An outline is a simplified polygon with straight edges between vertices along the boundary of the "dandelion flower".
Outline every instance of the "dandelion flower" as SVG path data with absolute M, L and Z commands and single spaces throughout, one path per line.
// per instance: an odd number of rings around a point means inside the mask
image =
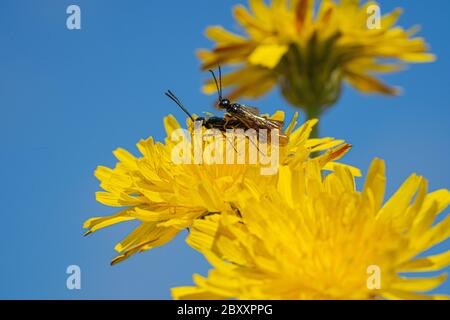
M 234 195 L 238 194 L 241 187 L 246 180 L 251 180 L 262 185 L 270 185 L 276 182 L 277 176 L 261 176 L 259 165 L 233 164 L 177 164 L 173 161 L 172 152 L 176 145 L 173 140 L 173 134 L 182 128 L 171 115 L 164 119 L 167 135 L 164 143 L 155 142 L 152 138 L 138 142 L 137 146 L 142 155 L 137 158 L 122 148 L 113 152 L 119 161 L 114 169 L 101 166 L 96 169 L 95 176 L 100 180 L 102 191 L 96 193 L 96 200 L 105 205 L 120 208 L 119 212 L 111 216 L 92 218 L 85 222 L 83 227 L 88 229 L 87 234 L 118 223 L 137 219 L 141 224 L 114 248 L 121 254 L 113 260 L 112 264 L 118 263 L 136 252 L 141 252 L 165 244 L 176 236 L 179 231 L 191 227 L 194 220 L 209 214 L 232 210 Z M 324 152 L 312 160 L 324 169 L 333 170 L 343 165 L 333 162 L 345 154 L 350 146 L 342 141 L 330 138 L 318 139 L 308 139 L 316 120 L 307 122 L 295 130 L 296 116 L 286 131 L 290 141 L 280 149 L 280 166 L 299 166 L 309 161 L 311 153 Z M 280 120 L 284 120 L 284 113 L 278 112 L 272 117 Z M 192 123 L 189 119 L 188 125 L 192 134 Z
M 214 267 L 205 279 L 198 275 L 194 276 L 195 287 L 181 287 L 172 289 L 173 296 L 178 299 L 194 298 L 199 299 L 229 298 L 246 299 L 440 299 L 446 296 L 425 294 L 445 281 L 447 275 L 429 276 L 426 272 L 441 270 L 450 264 L 450 250 L 431 256 L 422 256 L 425 250 L 447 239 L 450 234 L 450 216 L 445 217 L 440 223 L 434 223 L 436 216 L 446 208 L 450 201 L 450 194 L 446 189 L 428 193 L 426 180 L 415 174 L 409 177 L 393 196 L 383 205 L 386 181 L 384 161 L 374 160 L 367 176 L 362 193 L 355 190 L 354 176 L 345 168 L 341 168 L 323 178 L 320 169 L 312 163 L 304 169 L 298 170 L 286 167 L 281 170 L 277 188 L 262 194 L 256 185 L 249 183 L 247 192 L 241 192 L 241 199 L 238 206 L 242 217 L 223 215 L 220 220 L 213 216 L 195 222 L 187 242 L 203 253 Z M 423 277 L 411 277 L 404 274 L 411 272 L 425 272 Z
M 378 73 L 392 72 L 403 68 L 405 63 L 429 62 L 434 60 L 434 56 L 428 52 L 427 46 L 423 38 L 413 37 L 419 28 L 405 30 L 395 25 L 401 13 L 401 8 L 380 17 L 380 25 L 369 26 L 376 3 L 372 1 L 361 5 L 358 0 L 343 0 L 339 1 L 323 0 L 316 6 L 314 0 L 274 0 L 268 5 L 262 0 L 249 0 L 251 12 L 241 5 L 234 7 L 234 17 L 244 31 L 244 35 L 232 33 L 219 26 L 208 27 L 205 35 L 215 43 L 213 50 L 200 50 L 198 54 L 202 62 L 202 68 L 207 69 L 219 64 L 237 66 L 237 69 L 224 76 L 223 85 L 232 88 L 231 99 L 242 97 L 256 98 L 266 93 L 275 86 L 279 86 L 286 99 L 292 104 L 304 110 L 309 118 L 316 118 L 328 107 L 334 104 L 340 96 L 343 79 L 360 91 L 366 93 L 396 94 L 398 90 L 385 84 L 374 76 Z M 213 82 L 208 82 L 204 90 L 211 94 L 215 90 Z

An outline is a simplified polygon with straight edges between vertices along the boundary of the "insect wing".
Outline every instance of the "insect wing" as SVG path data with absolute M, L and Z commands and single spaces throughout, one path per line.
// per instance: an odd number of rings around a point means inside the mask
M 281 129 L 282 125 L 282 123 L 281 122 L 270 119 L 268 119 L 259 115 L 256 115 L 248 110 L 247 108 L 242 108 L 240 113 L 235 115 L 237 116 L 236 117 L 240 118 L 243 122 L 247 124 L 249 128 L 260 129 L 266 129 L 270 130 L 275 129 Z
M 241 104 L 241 108 L 246 111 L 253 114 L 258 116 L 260 115 L 260 111 L 259 108 L 250 106 L 242 105 Z

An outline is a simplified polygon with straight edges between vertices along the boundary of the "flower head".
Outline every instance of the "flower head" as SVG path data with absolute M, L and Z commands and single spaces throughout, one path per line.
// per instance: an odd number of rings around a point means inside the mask
M 260 175 L 261 164 L 238 164 L 216 163 L 209 161 L 210 155 L 204 154 L 204 162 L 197 164 L 176 163 L 173 150 L 180 146 L 180 132 L 184 134 L 193 133 L 194 129 L 192 121 L 188 120 L 188 131 L 183 133 L 179 123 L 170 115 L 164 120 L 167 136 L 165 143 L 154 142 L 152 138 L 138 142 L 137 146 L 142 155 L 137 158 L 122 148 L 113 152 L 119 161 L 114 169 L 101 166 L 97 168 L 95 175 L 101 182 L 100 186 L 105 191 L 97 192 L 96 199 L 104 205 L 121 208 L 119 212 L 112 216 L 92 218 L 85 222 L 84 227 L 88 229 L 87 234 L 114 224 L 131 220 L 139 220 L 141 224 L 114 248 L 121 254 L 112 261 L 113 264 L 121 261 L 133 254 L 165 244 L 173 238 L 179 231 L 190 227 L 195 219 L 201 218 L 209 214 L 233 210 L 233 202 L 245 181 L 250 180 L 261 185 L 271 185 L 277 182 L 277 175 Z M 296 116 L 286 131 L 290 141 L 280 149 L 280 159 L 279 166 L 291 166 L 298 167 L 309 161 L 314 161 L 320 168 L 333 170 L 343 165 L 334 162 L 346 153 L 350 146 L 342 141 L 330 138 L 318 139 L 307 139 L 316 121 L 312 120 L 294 130 L 296 123 Z M 271 119 L 284 120 L 284 113 L 278 111 Z M 185 146 L 191 146 L 192 140 L 185 136 Z M 321 151 L 324 153 L 311 159 L 310 154 Z M 201 143 L 203 147 L 211 143 L 206 139 Z
M 397 71 L 403 67 L 403 63 L 432 61 L 435 57 L 427 52 L 427 47 L 423 39 L 413 37 L 417 29 L 405 30 L 394 25 L 402 12 L 399 8 L 380 18 L 380 23 L 372 28 L 370 22 L 373 14 L 377 13 L 376 3 L 371 1 L 361 5 L 358 0 L 321 0 L 317 10 L 313 0 L 274 0 L 268 5 L 262 0 L 249 0 L 251 12 L 241 5 L 234 8 L 234 17 L 246 34 L 240 35 L 227 31 L 218 25 L 206 29 L 206 36 L 215 42 L 214 50 L 199 50 L 199 56 L 205 69 L 213 67 L 218 64 L 227 65 L 238 65 L 237 69 L 226 75 L 223 80 L 224 86 L 232 87 L 231 98 L 247 97 L 254 98 L 263 95 L 276 85 L 280 86 L 285 97 L 291 103 L 306 110 L 308 114 L 314 117 L 338 100 L 343 79 L 360 91 L 367 93 L 395 94 L 397 90 L 383 83 L 375 77 L 376 73 Z M 204 90 L 209 93 L 215 91 L 213 83 L 209 81 Z M 386 58 L 393 62 L 385 63 Z
M 423 293 L 436 287 L 446 279 L 446 275 L 415 277 L 400 275 L 405 272 L 424 272 L 441 270 L 450 264 L 450 251 L 431 256 L 417 257 L 426 250 L 450 237 L 450 215 L 438 224 L 433 224 L 437 215 L 445 209 L 450 202 L 450 194 L 446 189 L 428 193 L 426 180 L 413 174 L 387 202 L 383 204 L 386 182 L 384 161 L 375 160 L 370 169 L 362 192 L 356 191 L 354 177 L 346 168 L 341 168 L 323 178 L 320 169 L 313 163 L 299 170 L 285 167 L 281 170 L 277 188 L 261 192 L 257 185 L 249 183 L 246 192 L 242 192 L 238 206 L 241 217 L 223 215 L 220 220 L 213 216 L 195 222 L 187 242 L 204 254 L 214 267 L 206 279 L 197 275 L 193 278 L 197 287 L 182 287 L 173 289 L 174 298 L 296 299 L 419 299 L 446 298 L 442 296 L 428 296 Z

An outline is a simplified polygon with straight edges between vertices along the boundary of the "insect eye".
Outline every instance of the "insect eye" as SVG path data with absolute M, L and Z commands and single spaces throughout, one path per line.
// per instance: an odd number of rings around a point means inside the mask
M 230 102 L 228 99 L 222 99 L 220 102 L 220 106 L 225 107 L 229 106 Z

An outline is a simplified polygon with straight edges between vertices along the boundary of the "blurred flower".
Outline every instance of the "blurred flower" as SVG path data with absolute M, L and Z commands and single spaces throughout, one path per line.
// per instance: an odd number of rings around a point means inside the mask
M 328 107 L 334 104 L 340 96 L 343 79 L 358 90 L 365 93 L 397 94 L 397 90 L 385 84 L 375 77 L 376 73 L 392 72 L 403 68 L 403 63 L 434 61 L 435 57 L 427 51 L 427 46 L 422 38 L 413 38 L 418 28 L 407 30 L 395 26 L 402 9 L 398 9 L 380 18 L 380 29 L 368 29 L 368 21 L 371 17 L 371 6 L 377 3 L 370 1 L 361 6 L 358 0 L 344 0 L 338 1 L 322 0 L 317 7 L 314 0 L 273 0 L 269 6 L 262 0 L 249 0 L 251 12 L 239 4 L 234 10 L 234 17 L 245 32 L 244 36 L 232 33 L 219 26 L 209 27 L 206 31 L 206 36 L 216 43 L 213 50 L 200 50 L 198 53 L 204 69 L 212 68 L 218 65 L 237 65 L 237 69 L 224 76 L 223 85 L 233 89 L 229 97 L 235 99 L 242 97 L 255 98 L 265 94 L 276 85 L 280 87 L 285 98 L 292 104 L 303 109 L 309 118 L 316 118 Z M 215 85 L 210 80 L 204 88 L 207 93 L 215 92 Z
M 446 273 L 437 276 L 411 277 L 399 274 L 406 272 L 427 272 L 441 270 L 450 264 L 450 251 L 430 256 L 422 256 L 425 250 L 447 239 L 450 235 L 450 216 L 445 217 L 441 223 L 434 223 L 436 216 L 446 208 L 450 201 L 450 194 L 446 189 L 428 193 L 426 180 L 414 174 L 410 176 L 394 195 L 383 205 L 386 181 L 384 161 L 375 160 L 370 168 L 362 192 L 356 192 L 354 177 L 346 168 L 341 168 L 323 178 L 320 170 L 315 163 L 309 163 L 306 169 L 281 168 L 278 187 L 261 193 L 258 186 L 249 181 L 246 191 L 241 191 L 238 206 L 241 217 L 224 215 L 219 219 L 213 216 L 195 222 L 188 239 L 190 245 L 201 251 L 215 268 L 204 278 L 198 275 L 193 276 L 197 287 L 181 287 L 172 289 L 176 299 L 203 299 L 226 298 L 249 299 L 439 299 L 446 296 L 424 295 L 445 281 Z
M 95 175 L 101 182 L 100 187 L 106 191 L 97 192 L 96 200 L 105 205 L 122 208 L 119 212 L 112 216 L 92 218 L 85 222 L 83 227 L 88 229 L 87 234 L 118 223 L 137 219 L 141 224 L 114 248 L 121 254 L 113 260 L 112 264 L 118 263 L 135 253 L 147 250 L 164 244 L 171 240 L 182 230 L 190 227 L 194 220 L 210 214 L 233 210 L 233 200 L 245 181 L 250 180 L 262 186 L 276 183 L 277 175 L 264 176 L 260 174 L 261 165 L 237 164 L 175 164 L 172 157 L 172 152 L 177 143 L 172 141 L 173 133 L 181 128 L 179 124 L 171 115 L 164 119 L 167 136 L 164 143 L 155 143 L 152 138 L 139 142 L 137 146 L 142 155 L 138 159 L 125 150 L 119 149 L 113 153 L 120 160 L 114 169 L 101 166 L 97 168 Z M 342 141 L 331 138 L 317 139 L 308 139 L 312 129 L 317 120 L 308 121 L 302 126 L 294 130 L 297 123 L 295 117 L 285 132 L 290 137 L 287 145 L 280 147 L 280 166 L 288 166 L 299 167 L 311 160 L 325 170 L 333 170 L 344 165 L 332 162 L 338 159 L 348 151 L 350 146 Z M 278 111 L 270 118 L 284 121 L 284 113 Z M 192 121 L 188 120 L 189 134 L 194 130 Z M 310 160 L 311 153 L 324 152 Z M 357 174 L 359 170 L 348 167 Z

